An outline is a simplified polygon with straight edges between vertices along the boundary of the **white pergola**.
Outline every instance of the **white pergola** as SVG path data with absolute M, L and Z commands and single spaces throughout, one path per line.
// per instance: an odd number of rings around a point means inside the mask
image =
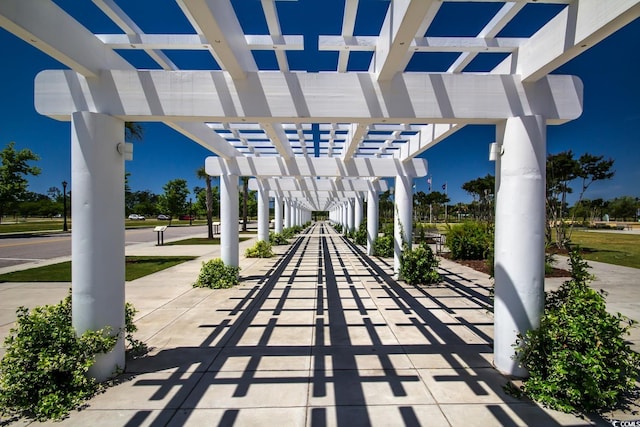
M 146 34 L 124 10 L 125 1 L 93 0 L 94 5 L 121 30 L 116 34 L 95 34 L 51 0 L 1 0 L 0 25 L 69 68 L 43 71 L 35 79 L 35 103 L 37 111 L 54 119 L 71 121 L 73 204 L 73 323 L 78 332 L 110 326 L 116 331 L 124 326 L 124 162 L 130 148 L 124 141 L 124 121 L 161 121 L 214 153 L 205 161 L 208 174 L 221 176 L 222 257 L 227 264 L 237 264 L 238 176 L 255 176 L 252 186 L 258 190 L 260 237 L 267 239 L 269 197 L 275 198 L 276 228 L 306 222 L 310 210 L 330 210 L 332 219 L 351 229 L 362 220 L 363 197 L 367 195 L 369 237 L 377 235 L 377 192 L 386 190 L 382 177 L 395 178 L 396 228 L 395 264 L 397 269 L 401 242 L 410 238 L 413 178 L 427 175 L 426 161 L 416 157 L 468 124 L 495 124 L 497 149 L 496 164 L 495 313 L 495 366 L 509 375 L 526 374 L 512 358 L 516 335 L 537 326 L 543 305 L 546 127 L 576 119 L 582 112 L 582 83 L 577 77 L 548 74 L 639 16 L 640 0 L 495 0 L 496 10 L 475 36 L 425 37 L 440 12 L 458 0 L 395 0 L 389 3 L 377 36 L 357 35 L 356 22 L 371 4 L 348 0 L 334 18 L 341 26 L 340 34 L 320 35 L 316 47 L 301 35 L 283 34 L 277 0 L 262 0 L 251 7 L 251 14 L 263 14 L 267 30 L 261 34 L 245 34 L 236 2 L 229 0 L 175 0 L 191 28 L 189 34 Z M 501 31 L 542 3 L 557 3 L 559 11 L 527 37 L 500 37 Z M 318 54 L 325 51 L 338 52 L 335 70 L 318 72 L 290 69 L 290 51 Z M 220 69 L 195 71 L 181 69 L 169 58 L 172 50 L 208 52 Z M 99 379 L 108 377 L 116 366 L 125 366 L 122 340 L 114 351 L 99 359 L 91 373 Z M 441 52 L 454 53 L 455 59 L 443 71 L 415 70 L 414 59 Z M 158 69 L 140 69 L 125 59 L 124 49 L 142 52 L 158 64 Z M 500 62 L 481 72 L 467 71 L 475 60 L 487 54 L 502 54 Z M 273 51 L 278 70 L 262 70 L 256 57 L 259 51 Z M 364 52 L 370 55 L 368 70 L 351 71 L 350 58 Z M 297 19 L 310 20 L 316 17 L 300 15 Z

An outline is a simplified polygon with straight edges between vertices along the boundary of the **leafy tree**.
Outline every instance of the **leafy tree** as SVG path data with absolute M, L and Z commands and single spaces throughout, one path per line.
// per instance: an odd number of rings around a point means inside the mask
M 586 191 L 593 182 L 612 178 L 615 173 L 612 169 L 614 163 L 612 159 L 604 160 L 604 156 L 595 156 L 587 153 L 582 155 L 579 159 L 575 159 L 572 151 L 568 150 L 554 155 L 549 155 L 547 159 L 547 173 L 546 177 L 547 185 L 547 222 L 546 237 L 548 242 L 552 242 L 552 226 L 555 230 L 555 243 L 557 247 L 562 248 L 566 247 L 570 241 L 576 210 L 573 210 L 573 214 L 567 222 L 567 216 L 569 212 L 566 199 L 573 191 L 571 183 L 579 178 L 581 184 L 576 205 L 581 205 L 583 197 Z
M 131 193 L 130 198 L 130 202 L 132 207 L 130 212 L 138 213 L 146 215 L 154 215 L 158 213 L 158 208 L 159 196 L 149 190 L 145 190 L 141 191 L 136 191 Z
M 140 123 L 134 122 L 125 122 L 125 139 L 131 141 L 142 141 L 144 133 L 144 129 Z
M 611 216 L 618 220 L 622 219 L 623 221 L 634 218 L 636 215 L 636 200 L 629 196 L 622 196 L 624 197 L 615 198 L 609 202 L 609 209 Z
M 493 220 L 495 184 L 495 176 L 488 174 L 484 177 L 469 181 L 463 184 L 461 188 L 473 197 L 473 214 L 478 220 L 490 222 Z
M 31 175 L 35 176 L 40 174 L 40 170 L 38 167 L 29 165 L 28 162 L 39 160 L 39 156 L 34 153 L 29 149 L 15 150 L 15 142 L 10 142 L 0 153 L 0 221 L 5 214 L 19 201 L 26 195 L 28 183 L 26 176 Z
M 187 202 L 187 197 L 190 193 L 190 192 L 187 186 L 187 181 L 183 179 L 176 179 L 168 182 L 163 186 L 164 194 L 159 196 L 158 205 L 159 210 L 170 214 L 172 218 L 178 216 L 186 211 L 188 203 Z
M 436 219 L 438 216 L 442 207 L 449 202 L 450 202 L 450 198 L 446 194 L 436 191 L 429 193 L 426 197 L 426 202 L 427 206 L 432 206 Z
M 207 174 L 204 167 L 200 167 L 196 172 L 197 177 L 205 180 L 206 189 L 205 190 L 206 214 L 207 219 L 208 239 L 214 239 L 213 226 L 213 194 L 211 182 L 211 176 Z M 198 194 L 196 191 L 196 195 Z
M 385 220 L 392 220 L 394 216 L 394 205 L 391 200 L 391 196 L 390 189 L 380 194 L 379 199 L 379 218 L 384 221 Z

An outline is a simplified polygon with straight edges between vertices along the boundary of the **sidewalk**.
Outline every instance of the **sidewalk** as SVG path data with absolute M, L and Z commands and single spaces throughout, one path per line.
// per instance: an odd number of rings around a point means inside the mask
M 90 400 L 86 409 L 74 413 L 61 423 L 43 423 L 51 426 L 228 425 L 328 426 L 391 425 L 497 426 L 502 425 L 610 425 L 601 420 L 586 420 L 542 408 L 530 402 L 509 397 L 502 389 L 507 380 L 491 367 L 493 320 L 488 308 L 491 282 L 486 275 L 446 260 L 441 261 L 442 284 L 436 286 L 414 287 L 392 280 L 392 261 L 370 258 L 321 223 L 286 247 L 276 247 L 279 256 L 271 259 L 240 259 L 242 284 L 226 291 L 191 288 L 203 260 L 218 256 L 218 248 L 140 246 L 128 248 L 135 255 L 155 250 L 181 254 L 190 249 L 203 252 L 198 259 L 127 283 L 127 298 L 139 311 L 136 320 L 139 330 L 136 336 L 152 348 L 147 357 L 129 361 L 119 384 Z M 0 296 L 4 308 L 6 294 L 25 295 L 23 285 L 4 283 Z M 241 252 L 255 240 L 241 242 Z M 59 285 L 61 298 L 69 285 Z

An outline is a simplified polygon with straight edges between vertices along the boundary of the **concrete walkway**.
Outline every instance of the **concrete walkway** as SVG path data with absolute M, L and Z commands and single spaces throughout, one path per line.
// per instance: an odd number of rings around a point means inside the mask
M 147 357 L 129 361 L 119 384 L 90 400 L 87 408 L 54 425 L 68 426 L 215 425 L 339 426 L 396 425 L 473 426 L 524 425 L 546 426 L 609 425 L 602 420 L 586 420 L 544 409 L 532 403 L 509 396 L 502 389 L 507 380 L 491 367 L 493 318 L 488 310 L 490 281 L 486 275 L 442 259 L 443 283 L 429 287 L 413 287 L 393 280 L 391 260 L 371 259 L 325 224 L 317 224 L 287 247 L 277 247 L 279 257 L 259 260 L 241 258 L 242 285 L 228 290 L 193 289 L 191 285 L 198 273 L 201 261 L 218 255 L 211 247 L 197 260 L 127 283 L 127 299 L 140 310 L 137 317 L 138 336 L 152 348 Z M 16 289 L 45 290 L 52 299 L 50 284 L 1 284 L 2 309 L 8 309 L 4 296 L 17 295 Z M 129 254 L 138 254 L 188 251 L 188 247 L 154 247 L 150 245 L 127 249 Z M 55 285 L 63 297 L 68 285 Z M 241 243 L 241 251 L 253 244 L 253 240 Z

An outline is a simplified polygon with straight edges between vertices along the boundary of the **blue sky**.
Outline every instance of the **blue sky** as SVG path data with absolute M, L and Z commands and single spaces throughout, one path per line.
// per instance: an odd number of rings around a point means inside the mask
M 640 20 L 636 20 L 610 37 L 554 72 L 560 74 L 574 74 L 584 82 L 584 111 L 579 120 L 548 128 L 548 153 L 554 153 L 571 149 L 578 155 L 587 152 L 615 159 L 616 175 L 611 181 L 593 184 L 585 197 L 609 199 L 625 195 L 640 197 L 640 86 L 637 73 L 640 63 L 635 45 L 640 38 Z M 14 140 L 18 148 L 28 147 L 40 155 L 41 176 L 30 178 L 30 190 L 44 194 L 51 185 L 60 187 L 63 180 L 70 181 L 70 124 L 38 115 L 33 106 L 33 83 L 35 75 L 41 70 L 64 68 L 59 63 L 0 28 L 0 46 L 5 64 L 0 69 L 0 147 Z M 133 161 L 126 163 L 126 170 L 131 173 L 130 184 L 133 190 L 149 190 L 161 194 L 163 184 L 172 179 L 186 178 L 190 188 L 204 185 L 194 175 L 210 152 L 160 123 L 146 123 L 144 140 L 135 144 Z M 422 155 L 428 160 L 434 190 L 440 190 L 445 182 L 452 202 L 470 202 L 472 198 L 460 188 L 463 183 L 494 172 L 494 164 L 488 160 L 488 145 L 495 140 L 495 128 L 490 125 L 468 126 Z M 305 34 L 306 49 L 317 47 L 317 36 L 339 33 L 342 17 L 339 0 L 301 0 L 297 2 L 277 2 L 284 34 Z M 117 2 L 148 33 L 193 33 L 173 1 L 139 0 L 135 2 Z M 427 35 L 475 35 L 495 5 L 483 3 L 472 13 L 467 13 L 453 25 L 457 4 L 443 9 Z M 87 1 L 55 0 L 95 33 L 119 33 L 116 27 Z M 356 24 L 356 35 L 376 35 L 388 2 L 381 0 L 361 1 L 367 8 L 367 14 L 359 14 Z M 289 53 L 290 68 L 319 71 L 335 67 L 336 55 L 331 52 L 316 52 L 312 59 L 301 52 Z M 266 32 L 266 24 L 261 14 L 252 12 L 260 7 L 257 0 L 233 1 L 239 10 L 240 21 L 246 33 Z M 182 68 L 204 69 L 218 67 L 204 52 L 171 52 L 171 58 Z M 503 31 L 505 36 L 525 36 L 539 25 L 536 19 L 524 17 Z M 139 67 L 158 68 L 151 60 L 127 51 L 127 59 Z M 367 66 L 369 58 L 366 54 L 351 57 L 349 66 L 353 71 Z M 275 57 L 270 52 L 255 57 L 261 68 L 275 67 Z M 425 69 L 424 56 L 416 57 L 409 65 L 408 70 Z M 448 64 L 451 59 L 448 55 L 431 55 L 429 60 Z M 318 19 L 307 20 L 296 18 L 303 10 Z M 427 183 L 425 178 L 417 181 L 417 190 L 426 191 Z M 539 14 L 555 13 L 552 5 Z M 471 66 L 480 70 L 488 64 L 476 63 Z M 487 57 L 488 62 L 501 59 Z M 460 34 L 462 28 L 471 34 Z

